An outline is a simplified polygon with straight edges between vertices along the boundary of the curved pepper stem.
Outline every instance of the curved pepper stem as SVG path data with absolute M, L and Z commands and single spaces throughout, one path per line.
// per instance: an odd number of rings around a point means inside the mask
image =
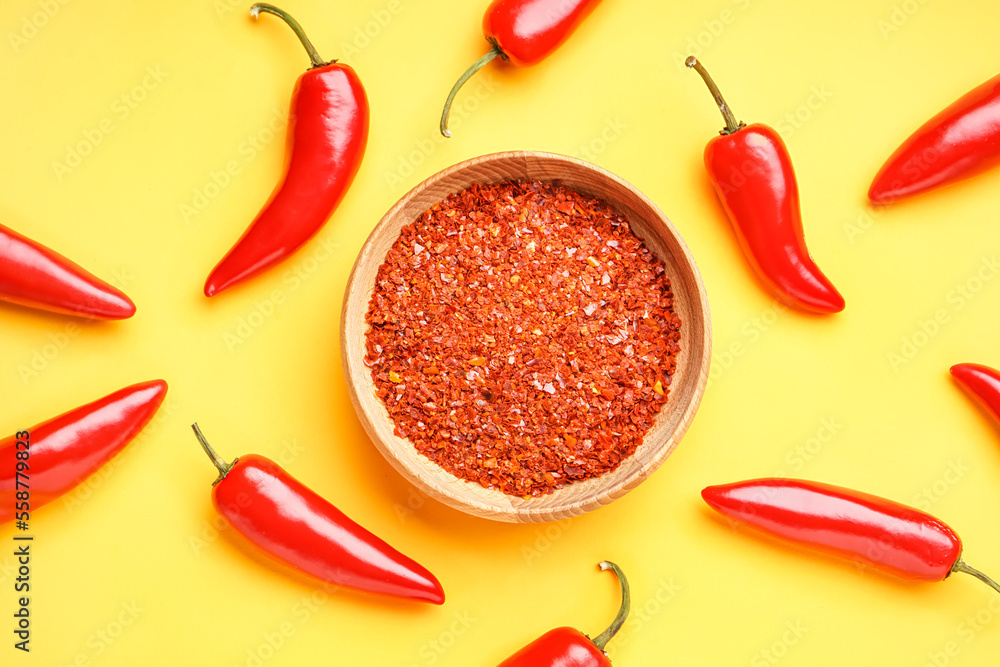
M 193 423 L 192 428 L 197 438 L 203 449 L 213 462 L 219 471 L 219 477 L 213 482 L 213 486 L 223 479 L 235 463 L 235 459 L 232 463 L 228 463 L 219 456 L 210 445 L 200 429 L 197 423 Z
M 630 588 L 626 577 L 618 565 L 609 561 L 601 561 L 598 566 L 603 570 L 612 570 L 618 578 L 621 589 L 621 604 L 617 615 L 609 627 L 591 641 L 601 650 L 604 651 L 605 647 L 609 641 L 618 631 L 624 623 L 628 615 L 630 608 Z
M 250 15 L 255 19 L 259 18 L 259 12 L 269 13 L 279 17 L 287 23 L 299 39 L 305 48 L 311 60 L 311 68 L 321 67 L 337 61 L 325 61 L 321 58 L 313 45 L 306 35 L 300 24 L 288 13 L 268 3 L 255 3 L 250 9 Z
M 969 574 L 982 581 L 1000 593 L 1000 585 L 990 577 L 979 571 L 966 563 L 960 557 L 953 566 L 951 572 L 961 572 Z
M 460 89 L 473 75 L 497 57 L 503 57 L 503 53 L 498 44 L 492 43 L 492 49 L 481 57 L 460 77 L 451 90 L 446 100 L 443 110 L 440 122 L 440 132 L 445 138 L 450 138 L 452 134 L 448 127 L 448 121 L 453 100 Z
M 737 120 L 731 109 L 723 97 L 718 87 L 702 64 L 693 56 L 689 56 L 685 61 L 686 66 L 694 69 L 704 80 L 715 100 L 723 116 L 727 126 L 719 134 L 726 135 L 735 132 L 744 127 L 745 123 Z

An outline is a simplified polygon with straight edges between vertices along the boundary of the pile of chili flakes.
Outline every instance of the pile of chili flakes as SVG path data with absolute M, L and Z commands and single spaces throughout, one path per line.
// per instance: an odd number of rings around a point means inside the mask
M 366 357 L 378 393 L 395 423 L 395 435 L 409 439 L 417 450 L 456 476 L 514 496 L 542 496 L 569 483 L 609 473 L 635 451 L 667 397 L 679 350 L 680 322 L 673 309 L 673 294 L 662 264 L 631 231 L 627 221 L 604 202 L 558 185 L 532 181 L 512 181 L 494 185 L 476 185 L 446 198 L 404 228 L 379 269 L 367 316 Z

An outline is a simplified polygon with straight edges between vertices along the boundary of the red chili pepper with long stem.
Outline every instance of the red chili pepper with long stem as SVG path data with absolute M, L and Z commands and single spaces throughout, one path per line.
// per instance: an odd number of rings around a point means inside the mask
M 448 95 L 440 121 L 440 133 L 447 138 L 453 136 L 448 127 L 448 119 L 453 101 L 460 88 L 478 71 L 498 57 L 516 67 L 525 67 L 537 64 L 562 45 L 593 10 L 601 0 L 494 0 L 487 9 L 483 21 L 483 33 L 492 48 L 472 65 L 457 81 Z
M 359 525 L 326 500 L 296 480 L 273 461 L 256 454 L 244 455 L 227 464 L 213 449 L 195 423 L 192 430 L 220 473 L 213 483 L 212 496 L 213 505 L 229 524 L 272 559 L 325 581 L 373 592 L 398 596 L 436 604 L 444 603 L 444 592 L 438 580 L 426 569 Z
M 872 203 L 885 204 L 967 178 L 1000 164 L 1000 74 L 967 93 L 925 123 L 903 142 L 880 169 L 869 188 L 868 197 Z
M 1000 424 L 1000 372 L 995 369 L 981 364 L 963 363 L 951 366 L 950 371 L 955 380 Z
M 26 520 L 22 513 L 33 511 L 70 491 L 121 451 L 150 421 L 165 398 L 168 384 L 160 379 L 132 385 L 18 433 L 0 442 L 0 523 L 15 519 Z M 18 493 L 25 491 L 25 495 L 18 499 Z
M 610 667 L 611 663 L 603 649 L 625 622 L 630 608 L 630 594 L 628 582 L 622 570 L 614 563 L 603 560 L 598 566 L 603 570 L 612 570 L 618 578 L 621 589 L 621 603 L 617 616 L 609 627 L 597 637 L 592 639 L 575 628 L 561 627 L 549 631 L 502 662 L 498 667 Z
M 707 84 L 726 122 L 725 128 L 705 148 L 704 161 L 718 196 L 730 220 L 745 255 L 760 277 L 776 295 L 790 306 L 819 313 L 832 313 L 844 310 L 844 299 L 817 266 L 809 254 L 804 239 L 797 183 L 788 151 L 780 136 L 773 128 L 761 123 L 747 125 L 737 120 L 715 83 L 698 60 L 692 56 L 687 58 L 686 65 L 695 69 Z
M 353 69 L 336 61 L 323 61 L 299 25 L 289 14 L 269 4 L 259 3 L 252 6 L 251 15 L 255 18 L 263 11 L 280 17 L 291 27 L 308 52 L 312 67 L 299 77 L 293 91 L 288 123 L 285 171 L 280 183 L 248 229 L 211 273 L 204 287 L 205 294 L 210 297 L 231 286 L 252 277 L 289 257 L 318 232 L 340 203 L 358 172 L 366 147 L 369 129 L 369 107 L 364 88 Z
M 711 507 L 727 517 L 749 524 L 778 537 L 902 577 L 916 580 L 941 581 L 955 571 L 971 574 L 1000 592 L 1000 585 L 962 560 L 962 542 L 953 530 L 938 519 L 924 512 L 881 497 L 824 483 L 780 478 L 766 478 L 704 488 L 701 496 Z
M 0 225 L 0 300 L 47 311 L 90 318 L 114 320 L 130 318 L 136 311 L 135 304 L 120 290 L 98 278 L 67 258 L 5 226 Z

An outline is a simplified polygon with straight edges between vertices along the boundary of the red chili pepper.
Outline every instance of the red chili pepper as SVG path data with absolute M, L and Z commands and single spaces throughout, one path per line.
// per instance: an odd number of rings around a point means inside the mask
M 921 126 L 899 146 L 875 176 L 868 193 L 871 202 L 881 204 L 888 203 L 975 175 L 1000 163 L 1000 74 L 967 93 Z
M 714 509 L 727 516 L 754 526 L 784 539 L 809 546 L 819 551 L 851 559 L 901 577 L 919 580 L 940 581 L 957 571 L 973 575 L 1000 592 L 1000 585 L 962 561 L 962 541 L 951 528 L 936 518 L 917 509 L 880 497 L 824 483 L 790 479 L 765 478 L 703 488 L 702 497 Z
M 96 277 L 62 255 L 0 224 L 0 300 L 53 312 L 102 319 L 127 319 L 137 311 L 134 303 L 121 291 Z
M 599 565 L 602 570 L 611 569 L 619 579 L 622 600 L 618 614 L 610 626 L 596 638 L 592 640 L 577 629 L 566 627 L 556 628 L 544 634 L 502 662 L 498 667 L 609 667 L 611 663 L 603 649 L 624 623 L 628 614 L 630 605 L 630 592 L 626 577 L 617 565 L 608 561 L 602 561 Z
M 212 497 L 214 506 L 230 525 L 273 559 L 325 581 L 364 590 L 439 604 L 444 603 L 444 592 L 439 582 L 429 571 L 350 519 L 330 503 L 295 479 L 274 462 L 260 455 L 250 454 L 227 463 L 215 453 L 195 423 L 192 427 L 202 446 L 219 470 L 219 477 L 213 482 Z
M 129 386 L 93 402 L 69 411 L 0 442 L 0 524 L 14 519 L 27 520 L 21 514 L 39 508 L 69 491 L 110 460 L 134 438 L 151 419 L 164 399 L 168 385 L 160 379 Z M 24 491 L 29 492 L 19 499 L 16 494 Z M 26 499 L 26 506 L 14 505 Z
M 950 371 L 953 376 L 997 422 L 1000 422 L 1000 371 L 984 365 L 968 363 L 961 363 L 951 367 Z
M 704 160 L 715 189 L 732 224 L 744 254 L 762 279 L 777 296 L 791 306 L 820 313 L 832 313 L 844 310 L 844 299 L 820 270 L 809 254 L 804 240 L 797 184 L 787 147 L 774 129 L 761 123 L 747 125 L 737 120 L 704 67 L 693 56 L 686 59 L 686 65 L 695 69 L 707 84 L 726 121 L 726 127 L 706 145 Z
M 541 61 L 563 44 L 601 0 L 494 0 L 487 9 L 483 21 L 483 32 L 491 47 L 489 51 L 472 65 L 459 79 L 450 92 L 445 104 L 440 122 L 440 131 L 445 138 L 453 136 L 448 127 L 448 119 L 452 103 L 459 89 L 478 71 L 497 57 L 518 67 L 531 66 Z
M 271 5 L 261 3 L 251 6 L 251 15 L 255 18 L 263 11 L 280 17 L 291 27 L 309 54 L 313 66 L 299 77 L 293 92 L 288 124 L 286 165 L 282 180 L 248 229 L 211 273 L 203 291 L 209 297 L 266 269 L 287 258 L 317 233 L 339 204 L 357 174 L 365 151 L 369 128 L 369 106 L 363 86 L 353 68 L 334 61 L 324 62 L 306 36 L 300 25 L 287 13 Z

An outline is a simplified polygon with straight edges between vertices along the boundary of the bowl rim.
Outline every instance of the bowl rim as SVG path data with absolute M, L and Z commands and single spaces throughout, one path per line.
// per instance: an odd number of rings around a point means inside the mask
M 340 340 L 342 365 L 354 409 L 372 443 L 400 474 L 427 495 L 455 508 L 475 516 L 507 522 L 538 522 L 576 516 L 605 505 L 622 496 L 648 477 L 674 450 L 689 428 L 698 409 L 707 384 L 711 359 L 712 337 L 711 319 L 706 290 L 698 267 L 684 239 L 659 207 L 632 183 L 602 167 L 579 158 L 543 151 L 518 150 L 490 153 L 466 159 L 445 168 L 424 179 L 399 198 L 374 227 L 358 253 L 346 284 L 341 315 Z M 605 475 L 615 475 L 623 466 L 610 473 L 571 484 L 544 496 L 525 499 L 486 489 L 480 485 L 453 475 L 425 457 L 406 439 L 393 435 L 399 445 L 410 448 L 453 484 L 434 483 L 427 479 L 426 470 L 418 470 L 382 439 L 356 390 L 359 386 L 375 388 L 368 366 L 354 364 L 354 358 L 363 359 L 365 352 L 364 335 L 360 341 L 353 340 L 347 329 L 355 318 L 364 323 L 374 285 L 359 291 L 357 283 L 361 270 L 374 260 L 380 265 L 385 257 L 373 257 L 373 245 L 382 233 L 413 200 L 436 184 L 470 168 L 498 161 L 511 162 L 519 159 L 528 160 L 545 161 L 551 164 L 572 164 L 627 190 L 652 212 L 676 245 L 690 269 L 698 301 L 692 308 L 701 318 L 703 353 L 697 371 L 696 385 L 675 429 L 647 462 L 608 486 Z M 552 502 L 553 497 L 569 488 L 577 489 L 590 484 L 601 491 L 583 506 L 579 498 L 562 504 Z M 495 497 L 495 504 L 455 493 L 456 487 L 481 496 Z M 391 417 L 380 399 L 380 406 L 391 424 Z M 495 181 L 484 179 L 475 182 L 501 182 L 513 177 L 505 177 Z M 463 186 L 443 194 L 442 198 L 469 186 Z M 557 182 L 560 178 L 538 179 Z

